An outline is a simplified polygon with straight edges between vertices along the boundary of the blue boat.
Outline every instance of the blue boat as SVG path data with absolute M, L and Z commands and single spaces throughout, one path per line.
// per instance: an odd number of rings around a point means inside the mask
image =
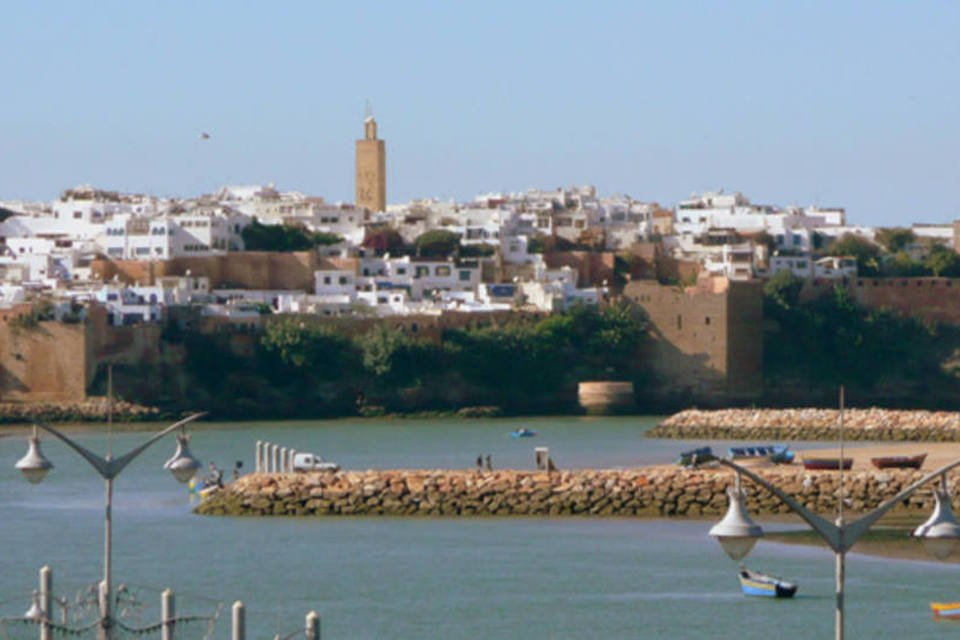
M 510 433 L 510 436 L 514 438 L 525 438 L 537 436 L 537 432 L 526 428 L 520 428 Z
M 783 598 L 789 598 L 794 596 L 798 587 L 797 583 L 789 582 L 777 577 L 760 573 L 741 567 L 739 577 L 741 588 L 744 595 L 753 596 Z
M 682 452 L 676 461 L 676 464 L 687 467 L 691 467 L 700 464 L 714 461 L 718 458 L 713 454 L 711 447 L 700 447 L 698 448 Z
M 780 464 L 789 464 L 793 462 L 795 453 L 789 449 L 789 446 L 783 445 L 756 445 L 754 446 L 737 446 L 728 448 L 728 455 L 733 459 L 756 458 L 769 458 L 772 462 Z

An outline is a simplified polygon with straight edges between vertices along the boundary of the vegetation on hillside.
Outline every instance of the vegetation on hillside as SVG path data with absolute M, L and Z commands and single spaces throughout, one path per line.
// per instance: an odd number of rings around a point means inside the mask
M 767 283 L 765 290 L 764 375 L 768 391 L 773 395 L 783 388 L 804 389 L 829 395 L 842 383 L 856 396 L 875 398 L 886 397 L 896 402 L 912 397 L 917 404 L 936 405 L 948 399 L 955 401 L 960 389 L 953 359 L 960 346 L 960 333 L 957 329 L 927 323 L 880 309 L 867 309 L 857 306 L 846 288 L 839 286 L 827 294 L 807 302 L 800 302 L 801 281 L 788 272 L 781 272 Z
M 186 331 L 167 331 L 167 339 L 185 345 L 186 364 L 178 393 L 184 406 L 204 407 L 220 417 L 320 417 L 357 414 L 372 406 L 388 411 L 454 410 L 469 406 L 497 406 L 510 413 L 576 411 L 576 383 L 589 379 L 634 379 L 643 372 L 637 353 L 645 334 L 645 324 L 632 306 L 620 304 L 601 309 L 579 305 L 567 313 L 541 317 L 521 315 L 499 326 L 447 330 L 437 339 L 423 339 L 383 324 L 352 338 L 326 326 L 291 316 L 272 320 L 262 335 L 247 337 L 253 341 L 251 356 L 239 356 L 229 347 L 230 336 L 209 336 Z
M 281 252 L 304 251 L 309 250 L 315 247 L 336 244 L 343 241 L 342 237 L 336 234 L 308 231 L 300 227 L 283 225 L 264 225 L 255 219 L 241 231 L 245 249 L 249 251 L 272 251 Z

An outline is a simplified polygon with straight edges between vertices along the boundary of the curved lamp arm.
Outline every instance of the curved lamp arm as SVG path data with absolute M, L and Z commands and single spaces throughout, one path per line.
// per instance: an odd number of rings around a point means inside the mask
M 719 464 L 729 467 L 751 479 L 752 481 L 766 489 L 778 497 L 812 527 L 827 543 L 834 551 L 838 552 L 842 551 L 841 531 L 837 525 L 813 513 L 791 496 L 750 470 L 725 458 L 716 458 Z
M 34 421 L 37 426 L 57 437 L 73 449 L 91 464 L 104 479 L 110 480 L 116 477 L 131 462 L 150 446 L 167 434 L 201 417 L 206 416 L 206 412 L 193 414 L 167 427 L 133 450 L 115 459 L 107 459 L 87 449 L 56 429 L 42 421 L 38 420 Z
M 848 541 L 847 548 L 851 547 L 881 516 L 923 486 L 954 469 L 960 465 L 960 460 L 956 460 L 928 474 L 883 503 L 872 511 L 846 526 L 845 542 Z

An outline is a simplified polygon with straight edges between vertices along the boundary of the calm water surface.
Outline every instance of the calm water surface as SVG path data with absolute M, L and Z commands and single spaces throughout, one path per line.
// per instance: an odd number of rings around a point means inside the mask
M 157 444 L 123 473 L 116 485 L 114 576 L 150 598 L 143 622 L 155 621 L 158 597 L 149 588 L 174 587 L 181 614 L 207 612 L 218 602 L 245 601 L 250 639 L 295 631 L 310 608 L 320 612 L 324 639 L 597 638 L 768 638 L 788 629 L 793 638 L 827 638 L 832 632 L 832 555 L 823 550 L 761 542 L 749 559 L 749 566 L 798 580 L 801 592 L 794 601 L 747 600 L 740 595 L 734 565 L 706 534 L 712 522 L 581 518 L 396 519 L 390 518 L 290 519 L 207 518 L 191 515 L 185 489 L 160 468 L 173 449 L 172 440 Z M 531 468 L 534 446 L 548 446 L 559 467 L 620 467 L 672 461 L 678 451 L 701 443 L 643 439 L 654 418 L 545 418 L 541 419 L 471 421 L 339 421 L 205 426 L 193 432 L 195 455 L 228 468 L 236 459 L 251 467 L 254 442 L 260 438 L 320 454 L 348 468 L 470 468 L 477 455 L 491 454 L 495 467 Z M 19 615 L 28 607 L 38 567 L 47 562 L 54 567 L 58 591 L 71 591 L 101 576 L 103 482 L 80 458 L 46 438 L 44 450 L 57 467 L 42 485 L 29 486 L 12 467 L 26 448 L 23 437 L 0 438 L 0 527 L 4 548 L 0 585 L 0 614 Z M 848 638 L 935 638 L 956 636 L 957 628 L 930 620 L 930 600 L 960 600 L 960 567 L 932 563 L 881 559 L 852 554 L 848 560 Z M 113 437 L 119 454 L 143 441 L 145 434 L 124 433 Z M 82 432 L 76 437 L 89 447 L 105 452 L 106 436 Z M 511 439 L 506 434 L 522 424 L 540 432 L 536 439 Z M 223 613 L 215 637 L 228 638 L 228 612 Z

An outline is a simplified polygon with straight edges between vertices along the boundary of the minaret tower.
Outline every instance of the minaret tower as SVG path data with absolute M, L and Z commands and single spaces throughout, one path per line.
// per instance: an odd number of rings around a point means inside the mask
M 364 122 L 364 138 L 356 141 L 356 206 L 364 207 L 374 212 L 386 211 L 386 199 L 385 142 L 377 138 L 377 124 L 368 105 Z

